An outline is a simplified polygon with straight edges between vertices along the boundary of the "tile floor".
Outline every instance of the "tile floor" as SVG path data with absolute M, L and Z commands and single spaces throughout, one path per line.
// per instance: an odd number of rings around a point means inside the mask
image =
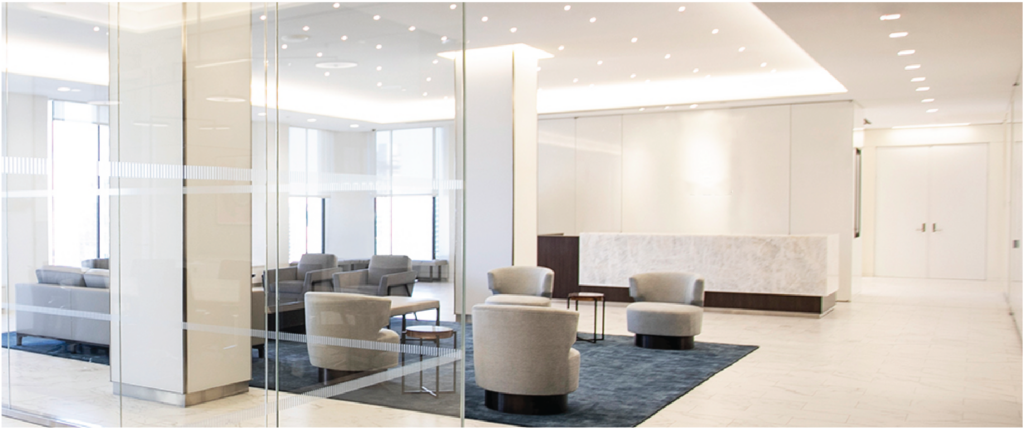
M 760 345 L 759 349 L 688 393 L 640 425 L 655 427 L 841 427 L 978 427 L 991 426 L 1022 427 L 1022 344 L 1005 302 L 1004 283 L 902 279 L 864 278 L 851 303 L 839 303 L 831 314 L 821 318 L 706 312 L 700 341 Z M 259 415 L 265 392 L 259 390 L 185 409 L 111 396 L 106 367 L 15 351 L 4 355 L 4 398 L 18 408 L 75 418 L 84 423 L 106 426 L 186 426 L 208 419 L 231 418 L 217 426 L 263 426 L 267 421 Z M 280 425 L 294 427 L 380 427 L 459 426 L 459 419 L 325 399 L 306 399 L 299 405 L 281 410 Z M 451 284 L 423 284 L 417 287 L 416 296 L 441 298 L 443 319 L 453 320 Z M 624 304 L 609 303 L 607 310 L 607 334 L 626 335 Z M 590 306 L 581 306 L 580 331 L 591 331 L 593 312 Z M 492 426 L 486 422 L 465 421 L 468 426 Z M 282 404 L 294 396 L 282 393 Z M 433 319 L 429 312 L 420 314 L 421 319 Z M 3 425 L 18 423 L 5 417 Z M 565 301 L 556 300 L 554 306 L 565 306 Z

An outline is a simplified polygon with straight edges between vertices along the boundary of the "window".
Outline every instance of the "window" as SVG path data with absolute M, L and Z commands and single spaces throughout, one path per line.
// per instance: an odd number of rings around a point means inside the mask
M 319 195 L 320 134 L 318 130 L 293 127 L 289 129 L 289 186 L 288 213 L 289 261 L 298 261 L 303 253 L 324 253 L 325 209 L 325 199 Z
M 109 160 L 107 108 L 81 103 L 53 100 L 50 105 L 51 115 L 50 131 L 51 139 L 50 155 L 51 167 L 50 187 L 53 191 L 49 203 L 50 230 L 49 234 L 50 264 L 79 266 L 82 260 L 109 257 L 109 199 L 107 178 L 99 176 L 98 165 Z
M 377 177 L 386 185 L 378 188 L 378 195 L 375 201 L 375 253 L 380 254 L 406 255 L 415 260 L 427 260 L 437 258 L 438 237 L 436 228 L 437 218 L 437 199 L 435 183 L 435 162 L 437 142 L 435 138 L 438 134 L 433 127 L 403 130 L 376 132 L 377 158 Z

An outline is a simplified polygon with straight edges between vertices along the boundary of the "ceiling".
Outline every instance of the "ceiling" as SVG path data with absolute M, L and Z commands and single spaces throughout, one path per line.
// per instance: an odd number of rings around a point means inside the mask
M 960 122 L 997 123 L 1003 120 L 1013 84 L 1021 71 L 1021 7 L 1020 3 L 509 3 L 371 3 L 282 3 L 277 15 L 262 21 L 263 10 L 252 10 L 254 54 L 262 55 L 264 39 L 280 50 L 279 102 L 285 116 L 299 122 L 316 118 L 317 126 L 349 131 L 414 122 L 451 120 L 455 112 L 454 62 L 437 54 L 461 49 L 463 13 L 467 48 L 524 43 L 552 54 L 553 58 L 540 61 L 538 108 L 546 116 L 570 113 L 578 115 L 694 108 L 698 109 L 795 101 L 856 100 L 872 127 Z M 95 97 L 107 75 L 106 3 L 69 3 L 20 5 L 10 4 L 8 64 L 12 72 L 41 79 L 11 79 L 11 90 L 53 95 L 57 86 L 80 86 L 84 91 L 58 93 L 64 99 Z M 167 8 L 132 6 L 123 8 L 123 20 L 139 23 L 123 29 L 136 32 L 162 31 L 167 23 L 147 16 Z M 261 104 L 263 70 L 260 61 L 254 61 L 252 104 Z M 335 70 L 316 66 L 340 61 L 357 66 Z M 264 25 L 277 27 L 277 38 L 264 38 Z M 879 20 L 881 14 L 901 14 L 898 20 Z M 896 30 L 910 33 L 904 38 L 889 38 Z M 898 50 L 915 49 L 913 55 L 897 56 Z M 909 64 L 921 64 L 918 70 L 903 70 Z M 923 83 L 910 82 L 914 77 L 926 77 Z

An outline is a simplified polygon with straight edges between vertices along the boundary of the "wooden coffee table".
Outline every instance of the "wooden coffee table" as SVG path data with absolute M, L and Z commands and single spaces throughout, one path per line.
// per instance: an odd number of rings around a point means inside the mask
M 406 328 L 404 336 L 406 340 L 415 339 L 419 341 L 419 345 L 422 347 L 424 341 L 433 341 L 438 348 L 440 348 L 442 339 L 453 338 L 453 348 L 458 349 L 457 334 L 451 327 L 439 326 L 421 325 Z M 440 377 L 441 367 L 437 366 L 435 370 L 435 389 L 431 390 L 426 387 L 423 380 L 423 356 L 422 349 L 419 355 L 420 361 L 419 382 L 420 388 L 415 391 L 405 391 L 405 376 L 402 377 L 402 394 L 412 394 L 425 393 L 437 397 L 437 393 L 444 392 L 454 392 L 456 387 L 457 367 L 453 361 L 453 383 L 452 390 L 441 390 L 440 385 Z M 402 357 L 402 365 L 405 361 L 403 352 Z
M 595 343 L 599 340 L 605 340 L 605 299 L 603 293 L 589 292 L 577 292 L 568 294 L 567 309 L 569 309 L 570 301 L 575 301 L 577 312 L 579 309 L 579 301 L 594 301 L 594 330 L 592 339 L 588 339 L 582 338 L 577 335 L 577 340 L 582 340 Z M 597 335 L 597 305 L 599 301 L 601 304 L 601 334 L 599 338 Z

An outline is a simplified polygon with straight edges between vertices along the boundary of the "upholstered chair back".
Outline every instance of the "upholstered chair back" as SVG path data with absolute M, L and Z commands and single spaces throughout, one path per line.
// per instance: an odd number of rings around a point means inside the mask
M 389 325 L 391 301 L 385 298 L 356 294 L 325 292 L 310 292 L 305 294 L 306 331 L 309 337 L 307 345 L 311 365 L 322 368 L 353 371 L 379 368 L 382 356 L 397 355 L 397 347 L 392 355 L 372 347 L 383 339 L 382 332 L 387 332 L 395 338 L 393 343 L 397 343 L 397 334 L 389 330 L 381 328 Z M 337 346 L 340 342 L 360 341 L 371 349 Z
M 412 270 L 412 261 L 408 256 L 400 255 L 375 255 L 371 257 L 368 268 L 368 283 L 372 285 L 378 285 L 382 276 L 390 274 L 404 272 Z
M 304 280 L 305 276 L 308 271 L 317 270 L 329 269 L 337 267 L 337 260 L 335 255 L 331 254 L 303 254 L 300 259 L 297 268 L 297 280 Z
M 511 266 L 492 270 L 488 272 L 488 285 L 493 294 L 511 294 L 541 296 L 550 298 L 552 294 L 554 273 L 551 269 L 545 267 L 527 266 Z
M 575 341 L 579 314 L 573 311 L 548 307 L 477 304 L 472 308 L 475 376 L 477 384 L 486 390 L 509 394 L 528 395 L 562 395 L 577 390 L 579 381 L 579 353 L 572 348 Z
M 638 274 L 629 278 L 630 288 L 630 295 L 638 302 L 660 302 L 685 304 L 697 306 L 704 306 L 704 279 L 697 274 L 682 272 L 653 272 L 651 273 Z

